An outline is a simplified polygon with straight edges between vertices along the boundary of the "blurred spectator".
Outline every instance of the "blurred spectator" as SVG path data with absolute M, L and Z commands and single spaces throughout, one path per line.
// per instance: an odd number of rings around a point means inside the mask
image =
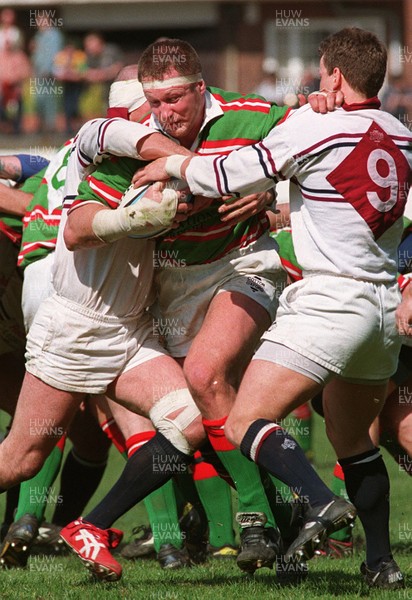
M 84 88 L 84 83 L 85 73 L 87 69 L 87 60 L 86 53 L 80 49 L 76 40 L 71 39 L 61 51 L 56 54 L 54 62 L 53 73 L 63 86 L 63 107 L 65 118 L 66 133 L 70 135 L 79 129 L 79 103 L 81 94 Z
M 123 66 L 123 58 L 120 49 L 115 45 L 106 42 L 100 33 L 93 32 L 86 35 L 84 39 L 84 49 L 86 53 L 86 57 L 87 70 L 85 74 L 85 78 L 87 86 L 85 93 L 81 101 L 81 112 L 83 117 L 88 118 L 99 116 L 105 112 L 107 105 L 110 84 Z
M 63 36 L 61 30 L 53 26 L 51 18 L 48 16 L 47 11 L 37 11 L 36 15 L 37 31 L 33 39 L 31 47 L 34 77 L 31 81 L 30 92 L 36 96 L 36 108 L 37 114 L 40 120 L 40 124 L 46 131 L 51 132 L 55 131 L 56 127 L 56 120 L 59 104 L 63 90 L 62 86 L 57 85 L 56 80 L 53 74 L 53 67 L 56 54 L 63 48 Z
M 389 81 L 389 83 L 382 98 L 382 104 L 383 108 L 401 121 L 404 125 L 410 129 L 412 129 L 412 89 L 407 86 L 403 81 L 401 77 L 392 77 Z
M 1 128 L 3 133 L 19 133 L 20 129 L 22 112 L 22 89 L 24 81 L 30 77 L 31 71 L 31 67 L 29 59 L 25 52 L 17 45 L 7 41 L 0 50 L 0 118 Z
M 16 15 L 14 10 L 10 8 L 3 8 L 0 13 L 0 51 L 4 50 L 7 44 L 9 44 L 9 48 L 22 49 L 23 47 L 23 36 L 21 31 L 15 24 Z
M 298 91 L 306 96 L 307 96 L 313 92 L 319 90 L 320 84 L 320 80 L 317 75 L 312 68 L 307 68 L 303 73 L 301 81 L 301 85 Z M 317 73 L 318 69 L 317 68 L 316 73 Z
M 278 63 L 276 59 L 272 58 L 265 58 L 262 64 L 262 78 L 255 91 L 255 93 L 264 97 L 267 101 L 275 103 L 279 105 L 283 105 L 284 92 L 281 88 L 281 86 L 278 81 L 277 70 L 278 72 Z

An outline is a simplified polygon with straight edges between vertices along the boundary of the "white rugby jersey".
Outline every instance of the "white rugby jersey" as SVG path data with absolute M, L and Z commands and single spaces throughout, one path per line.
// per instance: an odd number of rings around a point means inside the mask
M 376 282 L 391 282 L 395 280 L 397 269 L 397 249 L 403 229 L 402 218 L 411 179 L 412 151 L 412 133 L 395 118 L 379 109 L 379 100 L 375 98 L 362 103 L 349 105 L 326 114 L 314 113 L 309 105 L 291 112 L 283 123 L 275 127 L 263 141 L 222 157 L 194 157 L 185 173 L 192 193 L 213 197 L 228 195 L 244 195 L 268 189 L 279 180 L 290 179 L 291 224 L 296 255 L 305 275 L 318 272 L 334 273 Z
M 78 186 L 82 180 L 94 167 L 93 163 L 98 163 L 104 155 L 112 154 L 119 155 L 132 152 L 131 140 L 134 136 L 134 151 L 137 157 L 135 146 L 139 138 L 135 135 L 147 136 L 149 128 L 121 119 L 98 119 L 83 126 L 76 140 L 68 163 L 65 190 L 65 203 L 56 246 L 53 274 L 53 285 L 59 295 L 101 314 L 123 318 L 138 316 L 152 301 L 153 254 L 154 242 L 147 240 L 138 240 L 127 237 L 102 247 L 76 250 L 72 252 L 67 249 L 63 237 L 63 233 L 68 211 L 77 193 Z M 120 133 L 126 129 L 129 135 L 125 136 Z M 137 135 L 130 134 L 133 130 Z

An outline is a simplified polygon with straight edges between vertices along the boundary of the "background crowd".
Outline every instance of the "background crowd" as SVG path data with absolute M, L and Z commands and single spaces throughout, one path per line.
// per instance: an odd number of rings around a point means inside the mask
M 63 132 L 70 134 L 78 130 L 80 124 L 89 119 L 104 113 L 109 83 L 124 64 L 122 52 L 116 45 L 107 42 L 99 32 L 89 32 L 82 37 L 66 36 L 46 13 L 36 12 L 36 33 L 28 40 L 15 23 L 16 17 L 13 9 L 5 8 L 0 13 L 0 132 L 4 134 L 17 134 L 23 132 Z
M 86 120 L 104 114 L 109 84 L 126 62 L 134 62 L 138 57 L 129 57 L 125 49 L 108 41 L 101 32 L 91 31 L 76 35 L 65 32 L 48 12 L 37 11 L 33 26 L 26 30 L 16 25 L 16 13 L 11 7 L 0 10 L 0 133 L 8 135 L 58 132 L 63 135 L 73 135 Z M 306 95 L 319 87 L 317 73 L 310 69 L 305 70 L 298 83 L 273 57 L 262 61 L 260 84 L 253 91 L 278 104 L 297 105 L 297 93 L 303 91 Z M 382 95 L 383 108 L 398 118 L 410 129 L 409 116 L 412 112 L 412 89 L 404 84 L 401 78 L 390 78 L 387 82 Z M 292 89 L 291 80 L 295 81 L 296 89 Z

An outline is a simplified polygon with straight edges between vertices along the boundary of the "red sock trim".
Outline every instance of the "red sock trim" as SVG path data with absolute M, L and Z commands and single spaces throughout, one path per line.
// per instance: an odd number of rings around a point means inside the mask
M 226 437 L 224 431 L 224 425 L 228 417 L 225 417 L 217 420 L 210 420 L 202 419 L 203 424 L 208 437 L 211 444 L 213 448 L 216 452 L 223 452 L 235 450 L 236 448 Z
M 57 443 L 56 446 L 61 452 L 63 452 L 65 447 L 66 439 L 66 434 L 64 434 Z
M 115 418 L 111 418 L 104 422 L 100 424 L 103 431 L 112 442 L 118 451 L 123 454 L 127 450 L 124 437 L 114 419 Z
M 341 465 L 337 462 L 334 468 L 333 475 L 339 479 L 343 481 L 345 480 L 344 475 L 343 469 L 342 469 Z
M 219 476 L 216 470 L 212 464 L 205 461 L 201 455 L 200 451 L 196 451 L 194 455 L 195 462 L 192 466 L 192 475 L 194 481 L 199 481 L 208 479 Z
M 139 433 L 133 435 L 126 440 L 126 447 L 129 459 L 134 453 L 140 449 L 140 447 L 146 443 L 156 435 L 156 431 L 148 431 Z
M 312 411 L 309 403 L 307 402 L 298 407 L 292 411 L 292 415 L 297 418 L 299 419 L 308 420 L 310 419 L 312 415 Z

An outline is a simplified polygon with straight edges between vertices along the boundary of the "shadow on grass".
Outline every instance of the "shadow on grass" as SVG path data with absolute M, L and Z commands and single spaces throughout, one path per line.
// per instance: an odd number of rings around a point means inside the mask
M 128 584 L 134 586 L 137 582 L 141 585 L 156 588 L 160 583 L 166 588 L 171 585 L 178 596 L 193 585 L 199 595 L 203 589 L 213 593 L 214 589 L 217 598 L 225 597 L 225 590 L 238 590 L 239 598 L 252 598 L 259 597 L 259 592 L 266 598 L 265 592 L 270 592 L 276 597 L 277 590 L 280 598 L 285 598 L 288 591 L 298 598 L 302 597 L 307 598 L 327 597 L 331 598 L 354 594 L 358 597 L 369 597 L 369 590 L 362 581 L 360 574 L 351 574 L 344 570 L 323 570 L 311 573 L 301 584 L 279 585 L 274 572 L 260 573 L 254 577 L 242 573 L 236 574 L 212 573 L 204 567 L 178 572 L 162 572 L 160 579 L 158 574 L 149 573 L 145 576 L 141 574 L 135 579 L 134 573 L 128 574 Z

